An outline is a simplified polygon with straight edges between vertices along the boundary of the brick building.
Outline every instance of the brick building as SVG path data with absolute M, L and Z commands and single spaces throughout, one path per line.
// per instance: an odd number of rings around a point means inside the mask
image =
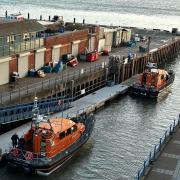
M 11 75 L 14 71 L 19 73 L 20 78 L 27 76 L 28 70 L 33 69 L 39 69 L 43 66 L 51 61 L 56 62 L 60 60 L 63 54 L 72 53 L 73 55 L 77 55 L 87 50 L 92 51 L 97 50 L 98 44 L 98 27 L 93 26 L 87 27 L 83 26 L 79 29 L 75 26 L 69 29 L 65 29 L 65 33 L 57 33 L 48 37 L 45 37 L 45 27 L 36 21 L 32 20 L 23 20 L 19 21 L 12 19 L 14 20 L 1 20 L 0 23 L 1 28 L 0 29 L 0 50 L 1 48 L 0 57 L 0 85 L 8 83 L 10 79 Z

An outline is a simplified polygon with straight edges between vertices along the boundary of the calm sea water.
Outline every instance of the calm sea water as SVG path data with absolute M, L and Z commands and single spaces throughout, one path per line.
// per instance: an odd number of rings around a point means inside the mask
M 180 27 L 180 0 L 142 0 L 112 0 L 114 1 L 106 0 L 50 0 L 46 1 L 38 0 L 0 0 L 0 14 L 3 15 L 6 9 L 10 13 L 15 13 L 20 11 L 22 13 L 26 16 L 29 11 L 32 17 L 37 18 L 42 14 L 44 19 L 51 15 L 57 14 L 64 16 L 66 21 L 72 21 L 75 16 L 78 22 L 82 22 L 83 19 L 86 19 L 86 22 L 91 23 L 108 24 L 106 25 L 114 24 L 112 25 L 133 26 L 140 27 L 155 28 L 170 29 L 173 27 Z

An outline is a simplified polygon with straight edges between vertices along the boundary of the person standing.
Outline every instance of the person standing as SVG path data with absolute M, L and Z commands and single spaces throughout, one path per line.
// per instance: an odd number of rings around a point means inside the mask
M 18 133 L 16 133 L 12 135 L 11 140 L 12 140 L 12 144 L 13 148 L 16 148 L 18 144 L 19 138 L 17 134 Z
M 22 150 L 24 150 L 25 142 L 25 140 L 23 136 L 18 140 L 18 148 Z

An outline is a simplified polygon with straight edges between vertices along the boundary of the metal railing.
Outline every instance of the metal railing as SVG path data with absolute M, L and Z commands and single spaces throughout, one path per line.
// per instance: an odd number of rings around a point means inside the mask
M 9 102 L 13 102 L 15 100 L 19 99 L 20 102 L 18 103 L 21 103 L 21 98 L 26 97 L 24 96 L 36 95 L 36 94 L 45 90 L 52 90 L 56 89 L 57 86 L 62 84 L 63 83 L 67 83 L 68 81 L 75 80 L 86 75 L 91 75 L 106 67 L 106 63 L 104 62 L 100 63 L 102 64 L 95 64 L 95 65 L 84 68 L 82 68 L 76 71 L 68 72 L 63 71 L 59 76 L 51 78 L 45 79 L 39 82 L 27 85 L 27 81 L 26 80 L 26 85 L 15 90 L 13 90 L 9 92 L 5 92 L 0 94 L 0 104 L 5 104 Z
M 106 86 L 106 80 L 104 79 L 100 81 L 88 86 L 89 87 L 86 87 L 83 89 L 75 92 L 73 98 L 75 100 L 81 98 L 81 97 L 94 92 L 95 91 L 99 89 L 101 89 L 101 88 Z M 83 91 L 85 92 L 82 92 Z
M 138 171 L 137 176 L 134 178 L 137 180 L 139 180 L 145 176 L 153 161 L 157 160 L 159 154 L 162 149 L 163 145 L 165 145 L 165 144 L 169 139 L 173 132 L 175 132 L 175 129 L 180 126 L 180 113 L 179 116 L 177 120 L 174 120 L 173 124 L 170 125 L 169 128 L 168 128 L 160 139 L 158 144 L 155 145 L 153 150 L 151 151 L 150 152 L 148 158 L 145 160 L 144 161 L 142 166 Z
M 15 106 L 0 108 L 0 124 L 4 124 L 22 120 L 29 119 L 33 117 L 33 112 L 32 110 L 34 105 L 32 104 L 34 103 L 26 103 L 28 104 L 24 104 Z M 41 100 L 38 104 L 40 114 L 45 114 L 49 112 L 51 114 L 53 113 L 62 111 L 71 107 L 71 105 L 72 99 L 70 98 L 56 97 L 57 98 L 52 98 L 44 100 Z
M 43 155 L 29 151 L 19 148 L 14 148 L 10 147 L 9 150 L 6 150 L 6 153 L 12 154 L 10 155 L 14 157 L 17 159 L 21 159 L 21 161 L 26 162 L 27 160 L 26 159 L 26 155 L 27 153 L 31 153 L 32 155 L 32 159 L 28 160 L 29 161 L 35 160 L 39 160 L 47 156 Z M 13 155 L 13 150 L 16 150 L 17 152 L 17 154 L 15 155 Z

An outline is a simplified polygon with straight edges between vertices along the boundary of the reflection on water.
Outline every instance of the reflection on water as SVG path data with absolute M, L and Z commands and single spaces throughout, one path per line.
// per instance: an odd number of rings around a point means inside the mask
M 140 98 L 133 98 L 129 96 L 124 97 L 115 101 L 100 111 L 96 113 L 96 124 L 91 138 L 65 166 L 54 173 L 51 176 L 43 178 L 49 180 L 77 180 L 95 179 L 99 180 L 126 179 L 132 179 L 136 174 L 138 169 L 153 147 L 159 140 L 159 139 L 168 127 L 178 115 L 180 111 L 180 100 L 179 96 L 180 82 L 180 59 L 177 59 L 176 62 L 166 65 L 166 67 L 174 69 L 176 73 L 175 81 L 172 86 L 171 92 L 162 97 L 156 101 Z M 8 170 L 5 168 L 0 168 L 0 179 L 7 180 L 12 180 L 16 179 L 20 180 L 29 179 L 34 180 L 41 178 L 38 176 L 27 176 L 27 175 L 17 171 L 13 172 Z

